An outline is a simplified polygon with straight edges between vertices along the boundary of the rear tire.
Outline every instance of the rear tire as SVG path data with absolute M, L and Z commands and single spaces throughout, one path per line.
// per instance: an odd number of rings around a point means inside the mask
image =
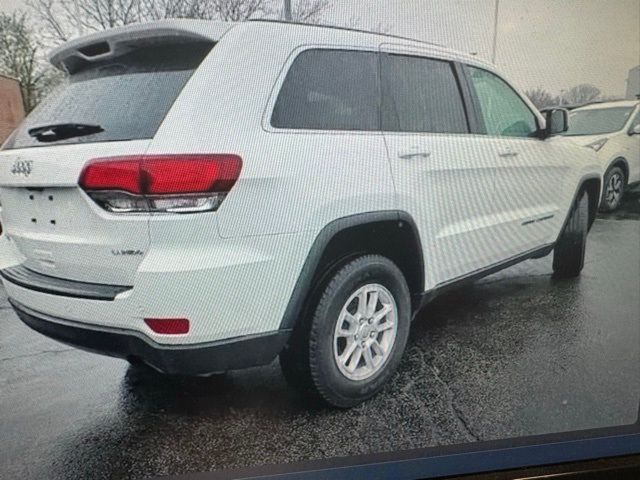
M 396 265 L 387 258 L 377 255 L 367 255 L 355 259 L 341 268 L 325 286 L 310 319 L 306 323 L 306 332 L 297 332 L 288 348 L 281 353 L 280 361 L 285 378 L 296 387 L 310 390 L 332 406 L 343 408 L 353 407 L 376 394 L 395 372 L 403 354 L 409 333 L 411 309 L 409 289 L 402 273 Z
M 554 249 L 553 266 L 553 270 L 556 277 L 561 278 L 569 278 L 578 276 L 583 268 L 586 249 L 586 241 L 588 232 L 589 212 L 589 202 L 587 193 L 583 192 L 573 207 L 566 225 L 557 242 Z
M 612 166 L 606 171 L 603 181 L 603 188 L 600 206 L 600 211 L 605 212 L 612 212 L 618 208 L 624 194 L 627 179 L 621 167 L 617 166 Z

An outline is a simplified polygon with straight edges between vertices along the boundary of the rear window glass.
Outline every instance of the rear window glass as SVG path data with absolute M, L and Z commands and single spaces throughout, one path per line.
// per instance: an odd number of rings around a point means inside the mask
M 74 73 L 52 92 L 23 122 L 5 148 L 20 148 L 38 146 L 130 140 L 152 138 L 178 95 L 197 67 L 213 46 L 209 43 L 190 43 L 178 45 L 159 45 L 141 48 L 122 56 L 91 65 Z M 96 125 L 101 126 L 102 132 L 43 143 L 29 135 L 29 130 L 39 127 L 67 123 Z
M 387 131 L 441 133 L 468 133 L 467 120 L 462 98 L 452 66 L 449 62 L 420 57 L 390 54 L 386 54 L 382 56 L 383 94 L 383 129 Z
M 279 128 L 329 130 L 378 130 L 379 124 L 378 62 L 376 53 L 371 52 L 319 49 L 303 51 L 295 60 L 286 77 L 275 105 L 271 120 L 272 127 Z

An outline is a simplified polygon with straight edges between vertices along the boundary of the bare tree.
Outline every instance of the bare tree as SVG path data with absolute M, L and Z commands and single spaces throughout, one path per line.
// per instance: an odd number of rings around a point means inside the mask
M 208 19 L 212 17 L 212 9 L 210 0 L 139 0 L 138 9 L 138 21 L 146 21 L 159 20 L 167 18 L 183 18 Z
M 180 0 L 189 6 L 180 17 L 191 18 L 212 19 L 226 21 L 242 21 L 254 18 L 284 18 L 283 5 L 282 0 Z M 298 0 L 293 2 L 292 9 L 292 21 L 306 23 L 319 23 L 325 11 L 329 8 L 331 0 Z M 159 0 L 145 0 L 152 4 Z M 166 18 L 177 15 L 167 15 Z
M 102 30 L 137 22 L 142 20 L 141 13 L 143 0 L 27 0 L 27 3 L 43 26 L 43 33 L 48 40 L 58 43 L 66 41 L 74 36 L 93 31 Z
M 294 5 L 292 11 L 292 17 L 293 21 L 312 24 L 316 24 L 321 23 L 323 15 L 330 5 L 329 0 L 298 0 Z
M 344 24 L 337 25 L 349 28 L 360 29 L 376 33 L 381 33 L 383 34 L 390 33 L 391 29 L 389 25 L 383 21 L 379 21 L 375 24 L 371 25 L 365 23 L 360 16 L 356 15 L 352 15 Z
M 26 14 L 20 13 L 6 14 L 0 13 L 0 72 L 15 78 L 20 82 L 24 103 L 25 110 L 28 112 L 34 108 L 44 95 L 61 77 L 54 69 L 41 60 L 41 47 L 33 31 L 28 24 Z
M 266 0 L 211 0 L 211 10 L 213 14 L 212 18 L 218 19 L 224 21 L 243 21 L 252 18 L 261 13 L 264 14 L 268 6 Z
M 606 95 L 602 94 L 598 99 L 604 102 L 617 101 L 625 100 L 625 99 L 624 95 Z
M 537 88 L 525 92 L 527 96 L 538 109 L 541 109 L 547 107 L 555 106 L 559 104 L 559 97 L 553 95 L 549 92 L 541 88 Z
M 602 93 L 600 89 L 590 84 L 581 84 L 570 89 L 563 97 L 563 103 L 571 105 L 580 105 L 599 99 Z

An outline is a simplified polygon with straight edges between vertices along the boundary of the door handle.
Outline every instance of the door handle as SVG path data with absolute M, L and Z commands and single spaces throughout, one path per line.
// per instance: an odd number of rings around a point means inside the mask
M 430 157 L 430 152 L 408 152 L 410 153 L 399 154 L 398 156 L 400 159 L 407 160 L 415 158 L 422 158 L 426 159 Z
M 503 158 L 515 157 L 519 155 L 517 154 L 519 153 L 508 150 L 499 153 L 499 156 Z

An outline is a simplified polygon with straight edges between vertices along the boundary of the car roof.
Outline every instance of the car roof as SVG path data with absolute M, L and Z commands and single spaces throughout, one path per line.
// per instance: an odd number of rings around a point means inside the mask
M 348 45 L 355 44 L 377 48 L 382 44 L 391 46 L 418 49 L 424 52 L 431 52 L 435 55 L 448 57 L 462 62 L 476 64 L 493 71 L 493 65 L 475 56 L 458 51 L 436 43 L 418 40 L 400 36 L 357 29 L 337 26 L 316 24 L 308 24 L 265 19 L 257 19 L 245 22 L 241 25 L 260 25 L 261 29 L 274 35 L 288 35 L 296 42 L 303 44 L 308 43 Z
M 615 101 L 597 102 L 592 103 L 573 109 L 573 111 L 584 110 L 603 109 L 607 108 L 622 107 L 634 107 L 640 103 L 640 100 L 619 100 Z
M 128 25 L 94 33 L 71 40 L 52 51 L 49 56 L 50 63 L 59 68 L 64 68 L 70 58 L 85 60 L 94 60 L 81 52 L 87 47 L 104 42 L 108 43 L 114 52 L 117 45 L 130 44 L 133 40 L 179 38 L 217 42 L 231 29 L 241 28 L 250 33 L 267 37 L 289 37 L 292 43 L 306 44 L 313 43 L 337 45 L 348 45 L 355 44 L 376 48 L 383 43 L 402 48 L 413 48 L 439 56 L 445 56 L 453 60 L 476 65 L 493 71 L 493 65 L 478 58 L 437 44 L 398 36 L 336 26 L 305 24 L 261 19 L 244 22 L 227 22 L 187 19 L 167 19 L 157 21 Z
M 256 22 L 274 24 L 284 26 L 289 29 L 293 26 L 307 28 L 322 29 L 327 31 L 327 33 L 331 33 L 335 36 L 342 32 L 348 32 L 372 35 L 386 39 L 391 39 L 402 40 L 412 42 L 416 42 L 422 45 L 428 45 L 447 48 L 443 45 L 435 42 L 423 41 L 402 36 L 381 32 L 376 32 L 363 29 L 333 25 L 317 24 L 312 24 L 300 22 L 291 22 L 273 19 L 251 19 L 247 22 Z

